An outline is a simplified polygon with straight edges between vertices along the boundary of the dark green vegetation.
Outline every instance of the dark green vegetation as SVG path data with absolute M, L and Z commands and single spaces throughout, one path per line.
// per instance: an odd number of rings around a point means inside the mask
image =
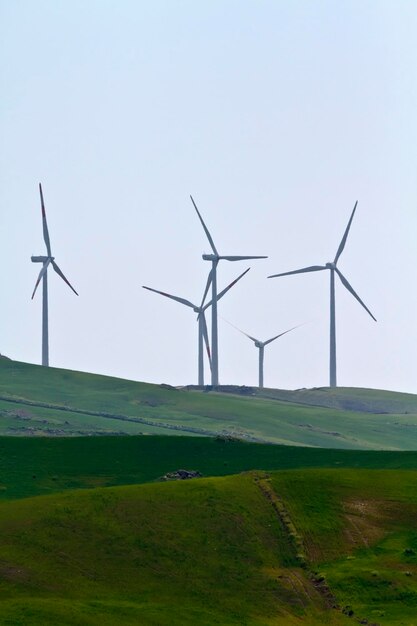
M 212 478 L 181 482 L 67 492 L 60 494 L 0 503 L 0 623 L 29 626 L 136 624 L 158 626 L 218 625 L 231 626 L 353 625 L 363 620 L 383 626 L 411 626 L 417 622 L 417 472 L 400 470 L 319 470 L 309 469 Z
M 228 475 L 250 470 L 266 470 L 315 467 L 352 468 L 380 468 L 417 469 L 417 452 L 339 450 L 269 445 L 204 437 L 134 436 L 115 437 L 74 437 L 70 438 L 0 437 L 0 499 L 12 499 L 53 493 L 69 489 L 124 485 L 154 481 L 167 473 L 181 468 L 199 470 L 205 477 Z
M 67 435 L 112 434 L 229 435 L 250 441 L 254 441 L 331 448 L 412 450 L 417 448 L 417 395 L 359 389 L 326 389 L 291 391 L 228 387 L 224 387 L 222 392 L 209 392 L 193 389 L 177 389 L 164 385 L 154 385 L 83 373 L 35 366 L 0 358 L 0 435 Z

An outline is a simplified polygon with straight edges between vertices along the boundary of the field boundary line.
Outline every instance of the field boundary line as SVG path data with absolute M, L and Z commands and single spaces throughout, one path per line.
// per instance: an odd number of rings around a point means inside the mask
M 202 428 L 190 426 L 184 426 L 180 424 L 170 424 L 136 416 L 134 417 L 121 414 L 115 414 L 103 411 L 96 411 L 85 409 L 81 409 L 69 406 L 48 403 L 20 398 L 5 396 L 0 396 L 0 401 L 21 405 L 73 413 L 109 419 L 137 423 L 164 429 L 182 431 L 209 437 L 224 436 L 232 436 L 238 438 L 235 432 L 221 431 L 213 431 Z M 248 435 L 240 438 L 242 440 L 260 443 L 271 443 L 266 440 Z

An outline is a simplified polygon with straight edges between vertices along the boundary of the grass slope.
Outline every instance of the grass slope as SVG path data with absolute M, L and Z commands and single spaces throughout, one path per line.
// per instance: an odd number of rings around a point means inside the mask
M 268 390 L 250 395 L 240 395 L 237 388 L 225 388 L 235 393 L 204 392 L 186 389 L 182 390 L 78 372 L 42 367 L 0 359 L 0 434 L 126 434 L 151 433 L 201 435 L 229 434 L 244 439 L 255 441 L 330 448 L 417 450 L 417 396 L 368 390 L 312 390 L 296 392 Z
M 417 452 L 364 451 L 308 448 L 260 444 L 199 437 L 146 436 L 142 437 L 86 437 L 58 438 L 0 437 L 0 500 L 12 499 L 59 492 L 68 489 L 123 485 L 154 481 L 168 472 L 182 468 L 199 470 L 204 476 L 215 476 L 228 475 L 250 470 L 266 470 L 315 467 L 352 468 L 390 468 L 417 469 Z
M 46 625 L 67 624 L 134 624 L 164 626 L 214 626 L 288 626 L 299 624 L 348 624 L 341 613 L 329 611 L 326 601 L 300 566 L 291 543 L 275 512 L 251 475 L 197 480 L 188 482 L 103 489 L 4 503 L 0 505 L 0 620 L 2 624 Z
M 301 404 L 357 411 L 368 413 L 384 414 L 406 413 L 417 414 L 417 396 L 413 394 L 391 392 L 382 390 L 339 387 L 335 388 L 325 387 L 326 388 L 304 389 L 292 391 L 284 390 L 252 388 L 252 393 L 257 397 L 281 400 Z
M 310 470 L 275 473 L 272 478 L 272 484 L 284 502 L 290 518 L 295 521 L 298 532 L 302 538 L 308 561 L 322 575 L 341 606 L 358 618 L 373 623 L 390 626 L 416 626 L 417 620 L 417 472 L 333 470 Z
M 415 626 L 417 619 L 417 471 L 391 470 L 309 469 L 247 474 L 182 482 L 88 490 L 0 503 L 0 624 L 44 625 L 135 624 L 155 626 L 219 625 L 228 626 L 346 625 L 360 622 L 383 626 Z

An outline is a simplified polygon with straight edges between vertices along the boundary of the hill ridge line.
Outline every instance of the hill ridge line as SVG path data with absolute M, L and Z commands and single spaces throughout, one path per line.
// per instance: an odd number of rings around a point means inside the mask
M 327 403 L 319 398 L 293 398 L 288 395 L 296 393 L 300 390 L 276 390 L 274 389 L 269 392 L 263 388 L 262 393 L 257 393 L 258 388 L 248 388 L 254 391 L 250 394 L 242 394 L 237 391 L 220 388 L 213 392 L 220 395 L 224 394 L 240 398 L 244 397 L 250 399 L 255 399 L 259 401 L 265 401 L 280 402 L 285 404 L 294 405 L 301 407 L 314 407 L 329 410 L 337 410 L 350 412 L 365 413 L 373 415 L 406 415 L 414 412 L 406 410 L 384 410 L 380 407 L 376 408 L 371 408 L 362 403 L 361 406 L 354 406 L 353 400 L 336 398 L 334 404 Z M 308 392 L 313 393 L 316 389 L 309 389 Z M 348 406 L 343 406 L 343 401 L 347 402 Z M 322 393 L 321 387 L 318 392 Z M 403 393 L 401 392 L 391 392 L 394 393 Z

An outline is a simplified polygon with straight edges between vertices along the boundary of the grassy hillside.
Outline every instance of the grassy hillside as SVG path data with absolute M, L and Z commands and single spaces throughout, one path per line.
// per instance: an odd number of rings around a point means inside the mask
M 226 434 L 250 441 L 255 441 L 330 448 L 417 450 L 417 396 L 371 390 L 327 389 L 290 392 L 275 390 L 264 390 L 260 393 L 248 388 L 225 388 L 225 393 L 171 388 L 165 385 L 153 385 L 89 374 L 36 366 L 2 359 L 0 363 L 0 435 L 129 434 L 211 435 Z
M 315 470 L 310 469 L 205 479 L 182 482 L 68 492 L 63 494 L 0 503 L 0 624 L 46 625 L 135 624 L 160 626 L 215 625 L 230 626 L 345 625 L 359 622 L 384 626 L 412 626 L 417 623 L 417 471 Z
M 169 472 L 183 468 L 198 470 L 205 476 L 222 476 L 250 470 L 266 470 L 315 467 L 352 468 L 390 468 L 417 469 L 417 452 L 365 451 L 309 448 L 260 444 L 199 437 L 174 437 L 164 436 L 124 437 L 31 438 L 27 437 L 0 437 L 0 500 L 20 498 L 43 494 L 50 494 L 69 489 L 133 484 L 154 481 Z
M 25 500 L 0 505 L 0 548 L 2 556 L 0 586 L 0 619 L 2 623 L 49 625 L 64 624 L 131 624 L 179 626 L 247 625 L 256 626 L 301 624 L 308 615 L 308 624 L 343 624 L 348 622 L 338 612 L 328 614 L 326 602 L 300 567 L 292 546 L 273 509 L 250 475 L 231 478 L 205 479 L 182 483 L 77 492 L 52 497 Z
M 251 393 L 257 397 L 281 400 L 294 403 L 315 406 L 381 414 L 397 413 L 402 414 L 406 413 L 417 414 L 417 396 L 413 394 L 397 393 L 382 390 L 339 387 L 335 388 L 325 387 L 326 388 L 304 389 L 292 391 L 284 390 L 251 388 Z
M 290 518 L 295 521 L 297 531 L 302 538 L 306 559 L 312 569 L 319 572 L 342 607 L 346 607 L 356 616 L 383 625 L 412 626 L 417 624 L 417 472 L 330 470 L 312 470 L 307 472 L 300 471 L 277 473 L 272 476 L 272 485 L 284 502 Z

